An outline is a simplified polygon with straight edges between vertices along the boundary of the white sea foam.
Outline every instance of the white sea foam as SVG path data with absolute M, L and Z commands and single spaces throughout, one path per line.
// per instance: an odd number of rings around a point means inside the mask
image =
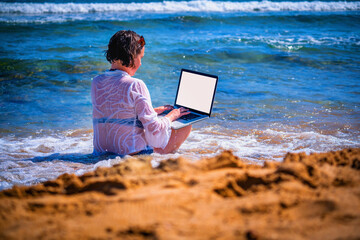
M 251 36 L 247 35 L 235 37 L 233 36 L 226 38 L 227 37 L 219 38 L 214 38 L 213 41 L 220 41 L 225 39 L 230 42 L 241 42 L 247 44 L 251 44 L 264 43 L 272 46 L 273 47 L 291 52 L 292 51 L 296 51 L 304 47 L 319 46 L 333 46 L 340 45 L 345 46 L 360 45 L 360 40 L 357 36 L 349 34 L 349 36 L 343 37 L 326 37 L 310 36 L 310 35 L 298 37 L 299 36 L 291 36 L 278 34 L 277 36 Z
M 21 138 L 10 137 L 0 138 L 0 190 L 11 187 L 16 184 L 29 185 L 55 178 L 64 173 L 72 173 L 80 175 L 94 170 L 98 167 L 109 167 L 124 160 L 119 157 L 97 161 L 90 157 L 92 150 L 92 132 L 87 130 L 76 130 L 44 136 Z M 340 133 L 335 136 L 322 134 L 317 132 L 307 131 L 287 130 L 285 126 L 281 129 L 270 128 L 265 130 L 233 130 L 216 125 L 193 130 L 189 137 L 184 143 L 177 153 L 164 155 L 152 154 L 152 163 L 154 167 L 162 160 L 182 156 L 195 161 L 203 157 L 211 157 L 220 153 L 224 150 L 232 150 L 236 156 L 260 164 L 264 159 L 280 161 L 287 152 L 321 152 L 341 149 L 345 147 L 360 147 L 360 139 L 351 139 L 344 133 Z
M 64 173 L 73 173 L 79 175 L 92 171 L 99 167 L 109 167 L 126 159 L 126 157 L 122 158 L 118 157 L 109 159 L 101 160 L 91 155 L 93 149 L 92 142 L 92 134 L 90 131 L 77 130 L 73 131 L 68 131 L 61 133 L 53 134 L 50 136 L 44 136 L 20 138 L 16 138 L 12 136 L 0 138 L 0 190 L 8 188 L 14 185 L 29 185 L 55 178 Z
M 262 131 L 257 131 L 243 132 L 240 134 L 228 134 L 227 129 L 208 127 L 210 128 L 199 131 L 194 131 L 192 134 L 192 138 L 185 142 L 182 148 L 183 154 L 188 154 L 190 158 L 195 145 L 198 146 L 200 152 L 204 149 L 210 150 L 208 154 L 203 154 L 203 156 L 212 156 L 226 149 L 232 150 L 238 157 L 250 160 L 256 162 L 261 161 L 264 159 L 280 161 L 287 152 L 307 152 L 305 153 L 320 152 L 341 149 L 345 147 L 354 147 L 359 146 L 359 142 L 357 141 L 348 140 L 345 135 L 339 136 L 326 135 L 315 132 L 292 132 L 276 129 L 269 129 Z
M 360 10 L 360 2 L 335 2 L 315 1 L 285 2 L 259 1 L 238 2 L 220 1 L 205 1 L 198 0 L 194 1 L 165 1 L 161 2 L 135 3 L 8 3 L 4 2 L 0 3 L 0 13 L 31 14 L 74 13 L 116 12 L 141 12 L 164 13 L 189 12 L 242 12 L 265 11 L 349 11 Z

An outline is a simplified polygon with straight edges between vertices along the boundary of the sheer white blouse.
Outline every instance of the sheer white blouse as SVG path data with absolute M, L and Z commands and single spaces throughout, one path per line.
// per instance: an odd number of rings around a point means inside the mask
M 150 147 L 165 148 L 169 140 L 171 133 L 170 120 L 166 117 L 159 118 L 152 105 L 150 95 L 145 83 L 141 80 L 132 77 L 123 71 L 117 70 L 113 71 L 108 71 L 94 78 L 92 82 L 91 91 L 93 110 L 93 122 L 94 136 L 93 140 L 94 150 L 94 154 L 100 154 L 108 152 L 123 155 L 140 151 Z

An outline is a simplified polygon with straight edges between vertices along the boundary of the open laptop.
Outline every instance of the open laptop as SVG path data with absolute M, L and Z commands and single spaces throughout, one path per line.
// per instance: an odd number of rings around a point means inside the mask
M 176 108 L 184 107 L 184 108 L 188 109 L 191 113 L 180 118 L 172 122 L 172 129 L 179 129 L 210 117 L 213 105 L 217 84 L 218 80 L 218 76 L 207 74 L 185 69 L 182 69 L 180 75 L 174 106 Z M 166 114 L 170 111 L 168 111 L 163 114 Z

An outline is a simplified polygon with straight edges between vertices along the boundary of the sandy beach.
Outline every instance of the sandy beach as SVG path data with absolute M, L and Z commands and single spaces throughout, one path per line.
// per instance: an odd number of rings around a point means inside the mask
M 16 187 L 0 192 L 0 239 L 7 239 L 360 239 L 360 149 L 345 149 L 341 151 L 307 155 L 303 153 L 297 154 L 288 153 L 281 162 L 266 162 L 262 165 L 254 165 L 240 159 L 227 150 L 215 157 L 192 162 L 183 158 L 171 159 L 161 162 L 157 168 L 151 168 L 150 157 L 131 158 L 122 163 L 109 168 L 99 168 L 95 171 L 80 176 L 64 174 L 53 180 L 29 187 Z

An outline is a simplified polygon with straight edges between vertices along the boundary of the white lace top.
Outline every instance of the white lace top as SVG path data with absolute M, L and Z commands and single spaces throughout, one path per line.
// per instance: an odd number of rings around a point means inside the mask
M 94 136 L 93 141 L 95 154 L 100 154 L 108 152 L 124 155 L 140 151 L 148 148 L 148 146 L 159 148 L 165 148 L 171 135 L 170 120 L 166 117 L 159 118 L 152 106 L 150 95 L 145 83 L 141 80 L 132 77 L 123 71 L 116 70 L 114 71 L 107 71 L 93 79 L 91 90 L 93 109 L 93 122 Z

